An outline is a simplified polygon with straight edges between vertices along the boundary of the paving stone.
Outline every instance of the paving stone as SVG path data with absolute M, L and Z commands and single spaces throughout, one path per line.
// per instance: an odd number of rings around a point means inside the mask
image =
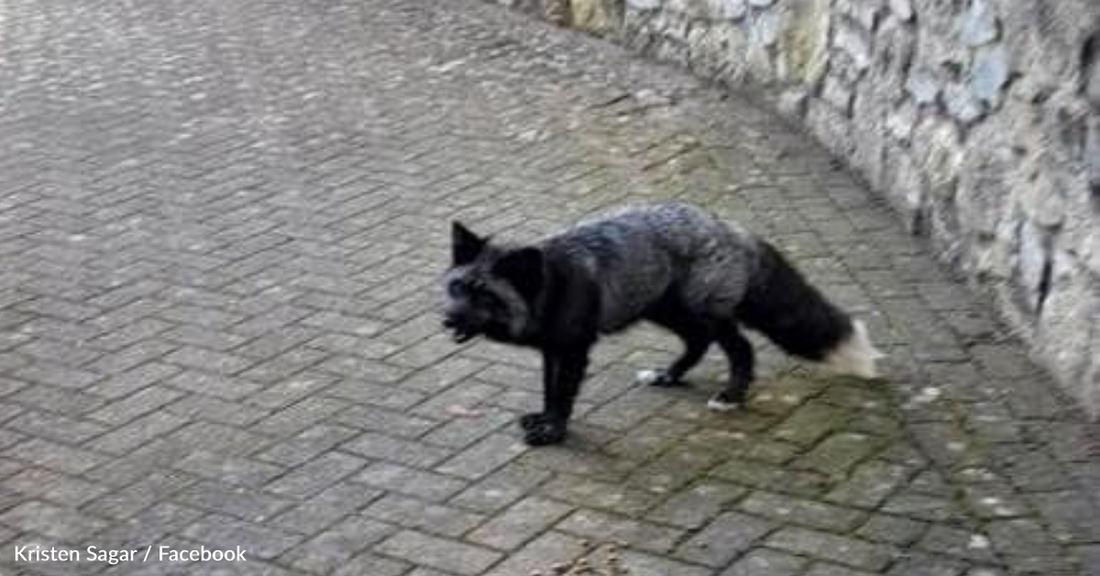
M 472 410 L 472 415 L 453 418 L 437 427 L 424 437 L 425 441 L 434 444 L 457 448 L 465 447 L 481 439 L 494 432 L 504 429 L 516 419 L 514 413 L 500 409 L 482 405 Z M 464 405 L 457 404 L 446 407 L 445 412 L 467 410 Z
M 186 346 L 165 357 L 165 362 L 185 367 L 222 374 L 234 374 L 242 371 L 252 364 L 250 360 L 229 354 L 195 347 Z
M 910 517 L 919 520 L 931 522 L 942 522 L 957 517 L 958 513 L 951 508 L 950 501 L 944 498 L 930 496 L 914 493 L 902 493 L 891 498 L 883 505 L 882 510 L 889 513 Z
M 79 416 L 95 410 L 105 402 L 103 398 L 97 395 L 44 386 L 25 386 L 21 383 L 0 379 L 0 396 L 11 395 L 11 400 L 21 405 L 71 417 Z
M 433 502 L 445 501 L 468 485 L 466 481 L 431 472 L 384 462 L 379 462 L 369 466 L 356 474 L 353 480 L 375 487 Z
M 740 509 L 754 515 L 767 517 L 783 522 L 788 522 L 812 528 L 837 532 L 849 532 L 861 523 L 865 515 L 861 512 L 810 500 L 798 499 L 782 495 L 758 491 L 753 493 L 738 505 Z
M 823 559 L 847 566 L 874 571 L 882 570 L 891 561 L 893 552 L 890 547 L 873 544 L 852 538 L 799 528 L 785 528 L 771 535 L 766 541 L 766 545 L 800 554 Z
M 966 564 L 957 560 L 916 553 L 911 553 L 893 564 L 887 574 L 899 576 L 903 575 L 924 576 L 958 576 L 963 573 Z
M 345 403 L 325 398 L 308 398 L 277 411 L 258 423 L 252 428 L 262 433 L 279 436 L 296 433 L 311 426 L 328 420 L 332 415 L 346 407 Z
M 188 420 L 201 420 L 234 426 L 247 426 L 263 418 L 270 413 L 266 410 L 230 402 L 211 396 L 199 394 L 190 394 L 165 407 L 166 412 Z
M 127 522 L 120 523 L 96 536 L 96 545 L 104 549 L 141 548 L 155 543 L 161 539 L 186 527 L 202 516 L 204 512 L 170 503 L 157 503 L 144 509 L 139 513 L 130 517 Z
M 574 445 L 565 444 L 544 450 L 533 450 L 527 451 L 515 461 L 524 466 L 543 469 L 557 473 L 576 475 L 609 482 L 620 482 L 627 478 L 630 472 L 639 468 L 637 462 L 609 457 L 603 450 L 590 449 L 578 442 Z M 658 484 L 663 484 L 673 479 L 673 475 L 667 473 L 667 458 L 665 465 L 655 466 L 651 475 L 638 471 L 636 479 L 629 482 L 630 486 L 646 489 L 641 484 L 655 475 Z M 584 428 L 585 433 L 594 436 L 600 434 L 600 430 L 593 428 Z
M 882 514 L 875 514 L 870 517 L 866 523 L 857 530 L 855 534 L 864 539 L 894 544 L 901 546 L 906 546 L 916 541 L 928 528 L 927 524 L 899 517 Z
M 383 496 L 383 491 L 366 488 L 360 485 L 347 482 L 341 482 L 333 485 L 316 495 L 292 506 L 271 519 L 271 524 L 284 530 L 301 534 L 311 535 L 350 515 L 355 514 L 370 503 Z
M 491 435 L 463 450 L 438 466 L 437 471 L 444 473 L 470 479 L 476 479 L 492 472 L 526 451 L 526 446 L 517 438 L 513 435 L 501 433 Z
M 90 414 L 90 418 L 104 423 L 118 425 L 158 409 L 182 396 L 181 392 L 164 387 L 154 385 L 145 388 L 117 401 L 113 402 Z
M 771 576 L 794 576 L 802 574 L 807 564 L 807 560 L 796 556 L 765 548 L 757 548 L 747 554 L 730 565 L 720 576 L 755 576 L 761 574 L 767 574 Z
M 31 497 L 37 497 L 52 503 L 76 508 L 108 492 L 109 488 L 99 484 L 89 482 L 80 478 L 57 473 L 47 470 L 35 468 L 29 468 L 5 478 L 5 489 L 12 490 Z
M 356 576 L 368 574 L 375 576 L 392 576 L 421 574 L 421 569 L 416 569 L 410 572 L 408 563 L 384 557 L 370 553 L 362 553 L 348 560 L 343 561 L 341 567 L 331 574 L 335 576 Z M 435 576 L 424 570 L 421 576 Z M 438 575 L 443 573 L 434 573 Z
M 91 451 L 75 449 L 67 446 L 46 440 L 31 438 L 10 448 L 4 452 L 5 456 L 61 472 L 79 474 L 104 463 L 107 459 L 102 455 Z
M 485 520 L 483 515 L 462 510 L 449 506 L 427 502 L 394 494 L 390 494 L 374 502 L 363 510 L 363 514 L 379 520 L 444 536 L 455 537 L 465 533 Z
M 337 452 L 329 452 L 301 465 L 266 485 L 265 490 L 271 493 L 286 497 L 300 499 L 308 497 L 349 476 L 364 466 L 367 461 L 354 456 Z
M 27 435 L 31 435 L 65 443 L 78 444 L 103 433 L 109 429 L 93 421 L 71 418 L 54 414 L 40 412 L 35 410 L 26 410 L 6 424 L 9 428 Z
M 1081 562 L 1081 572 L 1086 573 L 1096 572 L 1100 567 L 1100 546 L 1092 545 L 1076 547 L 1075 551 Z
M 515 574 L 532 574 L 536 572 L 549 572 L 552 566 L 561 563 L 571 561 L 584 553 L 585 548 L 581 539 L 556 532 L 547 532 L 527 544 L 517 551 L 508 555 L 487 574 L 491 576 L 509 576 Z
M 876 437 L 859 433 L 841 432 L 830 436 L 820 443 L 808 454 L 799 460 L 799 465 L 833 476 L 841 476 L 846 475 L 849 469 L 875 452 L 882 446 L 882 441 Z
M 111 454 L 124 454 L 134 450 L 158 438 L 168 434 L 188 424 L 191 420 L 166 412 L 153 412 L 136 419 L 97 438 L 91 442 L 91 447 L 103 452 Z
M 909 469 L 903 466 L 879 461 L 870 461 L 859 466 L 855 469 L 847 480 L 829 492 L 825 497 L 830 501 L 842 504 L 864 508 L 874 508 L 900 487 L 910 474 Z
M 65 541 L 76 541 L 81 538 L 107 528 L 109 524 L 104 520 L 77 512 L 69 508 L 57 506 L 38 501 L 28 501 L 0 514 L 0 521 L 6 525 L 27 532 L 40 534 Z
M 1039 523 L 1031 519 L 1011 519 L 1009 520 L 999 520 L 988 523 L 985 528 L 994 549 L 1007 556 L 1018 556 L 1039 559 L 1046 557 L 1058 557 L 1060 549 L 1055 544 L 1050 536 Z M 980 552 L 989 553 L 988 549 Z
M 629 515 L 637 514 L 651 507 L 658 498 L 655 494 L 613 483 L 593 480 L 581 477 L 573 477 L 560 475 L 541 487 L 541 491 L 548 496 L 586 507 Z
M 664 557 L 632 550 L 628 550 L 623 555 L 623 565 L 633 574 L 641 576 L 659 576 L 669 574 L 676 574 L 686 576 L 703 576 L 711 573 L 710 569 L 674 560 Z
M 256 455 L 258 459 L 286 466 L 296 466 L 322 455 L 340 443 L 353 437 L 357 434 L 356 430 L 343 426 L 320 424 L 303 431 L 287 440 L 273 444 Z
M 110 519 L 119 520 L 143 516 L 148 508 L 154 507 L 195 482 L 194 478 L 175 472 L 156 471 L 145 475 L 135 482 L 126 486 L 121 490 L 107 494 L 84 506 L 87 512 Z
M 55 364 L 43 362 L 38 362 L 12 371 L 12 375 L 24 381 L 76 390 L 87 389 L 101 378 L 95 373 Z
M 545 531 L 556 522 L 570 512 L 570 506 L 538 497 L 531 497 L 520 501 L 494 517 L 471 533 L 468 537 L 473 542 L 498 549 L 509 550 L 517 548 L 535 536 Z
M 167 379 L 167 384 L 175 388 L 196 393 L 208 395 L 230 401 L 234 401 L 254 393 L 261 388 L 260 384 L 238 378 L 226 377 L 221 375 L 207 374 L 195 371 L 183 371 Z M 174 371 L 179 371 L 177 367 L 168 367 Z
M 734 452 L 737 456 L 750 460 L 755 460 L 781 466 L 790 463 L 797 455 L 803 451 L 802 447 L 792 443 L 762 439 L 755 439 L 750 442 L 742 442 Z
M 263 560 L 268 560 L 278 557 L 301 540 L 301 537 L 272 528 L 220 515 L 214 514 L 193 522 L 180 533 L 183 537 L 204 543 L 217 550 L 231 542 L 249 551 L 249 559 L 255 558 Z
M 200 449 L 230 455 L 243 455 L 262 448 L 272 442 L 268 438 L 249 430 L 208 422 L 192 422 L 177 429 L 166 437 L 170 442 L 194 449 Z
M 257 386 L 246 388 L 249 403 L 266 409 L 275 410 L 291 405 L 319 391 L 329 389 L 337 382 L 337 378 L 330 375 L 309 371 L 295 373 L 291 378 L 281 378 L 276 382 L 266 387 Z M 225 388 L 225 384 L 217 385 L 217 379 L 211 379 L 213 385 Z
M 159 362 L 163 361 L 164 356 L 177 350 L 178 345 L 158 339 L 151 339 L 136 343 L 116 351 L 100 356 L 96 362 L 87 365 L 88 368 L 104 374 L 117 374 L 149 362 Z
M 419 371 L 402 382 L 401 386 L 426 393 L 432 393 L 449 388 L 454 384 L 480 371 L 486 367 L 486 362 L 455 356 L 446 359 L 437 364 Z
M 578 510 L 559 523 L 555 528 L 560 531 L 586 537 L 591 541 L 614 541 L 621 542 L 633 549 L 661 554 L 669 552 L 684 533 L 684 530 L 670 528 L 595 511 Z
M 551 473 L 546 471 L 511 465 L 504 467 L 474 483 L 468 488 L 451 499 L 450 504 L 480 512 L 496 512 L 506 507 L 551 477 Z
M 706 481 L 679 491 L 649 513 L 646 517 L 658 522 L 680 526 L 686 528 L 699 528 L 719 512 L 726 509 L 730 504 L 748 493 L 746 489 L 728 484 Z
M 501 554 L 488 549 L 436 537 L 413 531 L 405 530 L 386 540 L 376 547 L 377 551 L 394 557 L 430 567 L 465 575 L 479 574 L 499 559 Z
M 352 516 L 344 520 L 288 551 L 281 559 L 297 569 L 312 573 L 326 574 L 346 565 L 354 555 L 396 531 L 394 527 L 365 518 Z
M 392 437 L 382 434 L 368 432 L 362 434 L 347 442 L 341 444 L 341 448 L 349 452 L 369 458 L 384 460 L 399 464 L 421 468 L 433 466 L 450 455 L 448 451 L 442 448 Z M 454 473 L 450 469 L 441 467 L 439 471 L 450 474 Z
M 174 496 L 175 501 L 194 508 L 223 513 L 254 522 L 262 522 L 292 505 L 291 500 L 262 492 L 210 481 L 203 481 L 188 486 Z
M 611 442 L 605 449 L 609 455 L 628 460 L 641 461 L 649 460 L 673 446 L 693 428 L 691 424 L 663 417 L 656 417 L 646 422 L 644 426 L 632 431 L 628 434 Z
M 718 516 L 699 532 L 680 545 L 676 552 L 676 557 L 714 567 L 724 566 L 734 558 L 748 550 L 760 539 L 773 530 L 776 526 L 773 522 L 734 512 L 727 512 Z
M 1043 518 L 1049 525 L 1052 536 L 1060 542 L 1088 542 L 1100 540 L 1100 527 L 1085 507 L 1080 506 L 1076 494 L 1071 492 L 1037 494 L 1032 496 L 1032 502 L 1039 510 Z
M 831 564 L 819 563 L 814 565 L 806 572 L 804 576 L 866 576 L 873 573 L 860 570 L 855 570 L 842 566 Z
M 820 495 L 829 485 L 829 479 L 817 472 L 797 470 L 758 463 L 751 463 L 747 461 L 732 461 L 711 471 L 710 474 L 737 484 L 760 489 L 772 489 L 799 496 L 814 497 Z
M 439 425 L 437 421 L 409 414 L 399 411 L 370 406 L 355 405 L 347 408 L 336 415 L 332 420 L 338 423 L 364 431 L 383 432 L 389 435 L 405 438 L 417 439 Z

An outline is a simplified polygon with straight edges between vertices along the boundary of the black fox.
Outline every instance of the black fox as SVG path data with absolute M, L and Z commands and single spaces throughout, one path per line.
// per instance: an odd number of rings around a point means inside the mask
M 730 360 L 727 386 L 707 403 L 713 409 L 730 409 L 743 402 L 754 375 L 754 352 L 741 327 L 758 330 L 790 354 L 820 363 L 842 372 L 868 378 L 876 377 L 875 361 L 882 356 L 870 342 L 864 325 L 828 301 L 771 244 L 688 203 L 636 204 L 578 225 L 529 246 L 495 244 L 454 221 L 452 233 L 452 266 L 444 276 L 445 296 L 444 325 L 459 343 L 481 335 L 497 341 L 532 347 L 542 352 L 544 411 L 525 415 L 520 420 L 527 444 L 540 445 L 562 442 L 591 350 L 601 334 L 613 333 L 645 319 L 677 333 L 686 346 L 682 355 L 666 369 L 639 372 L 639 381 L 660 386 L 674 386 L 702 358 L 711 344 L 716 342 Z

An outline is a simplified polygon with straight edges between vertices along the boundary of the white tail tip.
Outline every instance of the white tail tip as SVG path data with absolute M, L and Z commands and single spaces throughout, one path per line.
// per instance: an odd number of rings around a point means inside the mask
M 879 374 L 876 364 L 877 360 L 884 358 L 885 354 L 880 351 L 871 343 L 866 327 L 861 320 L 853 320 L 853 333 L 827 355 L 823 363 L 829 369 L 839 373 L 848 374 L 867 379 L 877 378 Z

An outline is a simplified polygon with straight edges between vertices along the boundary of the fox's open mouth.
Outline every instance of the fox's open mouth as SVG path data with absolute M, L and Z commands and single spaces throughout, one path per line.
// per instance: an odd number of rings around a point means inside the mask
M 455 328 L 452 332 L 452 338 L 454 342 L 459 344 L 464 343 L 472 339 L 476 336 L 476 333 L 470 332 L 460 329 Z
M 461 323 L 449 318 L 443 321 L 443 327 L 451 332 L 452 340 L 455 342 L 460 344 L 468 341 L 472 339 L 477 335 L 476 331 L 472 330 Z

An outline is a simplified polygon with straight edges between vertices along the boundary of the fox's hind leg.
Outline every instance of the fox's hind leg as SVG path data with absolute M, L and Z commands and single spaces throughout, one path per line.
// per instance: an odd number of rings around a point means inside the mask
M 708 407 L 714 410 L 725 411 L 737 408 L 744 403 L 749 386 L 754 378 L 754 352 L 751 342 L 742 334 L 738 328 L 734 325 L 720 332 L 717 336 L 718 342 L 728 358 L 729 364 L 729 372 L 727 386 L 708 401 Z
M 681 385 L 683 376 L 700 361 L 705 354 L 711 342 L 710 338 L 694 338 L 690 340 L 684 339 L 685 350 L 668 368 L 660 370 L 642 370 L 637 373 L 636 377 L 639 382 L 644 384 L 662 387 L 673 387 Z
M 684 351 L 668 368 L 660 370 L 642 370 L 637 373 L 636 380 L 643 384 L 664 387 L 672 387 L 681 385 L 683 376 L 703 358 L 713 340 L 711 330 L 701 322 L 693 321 L 689 313 L 685 312 L 678 314 L 674 310 L 664 314 L 654 314 L 649 317 L 651 321 L 668 329 L 678 335 L 684 343 Z

